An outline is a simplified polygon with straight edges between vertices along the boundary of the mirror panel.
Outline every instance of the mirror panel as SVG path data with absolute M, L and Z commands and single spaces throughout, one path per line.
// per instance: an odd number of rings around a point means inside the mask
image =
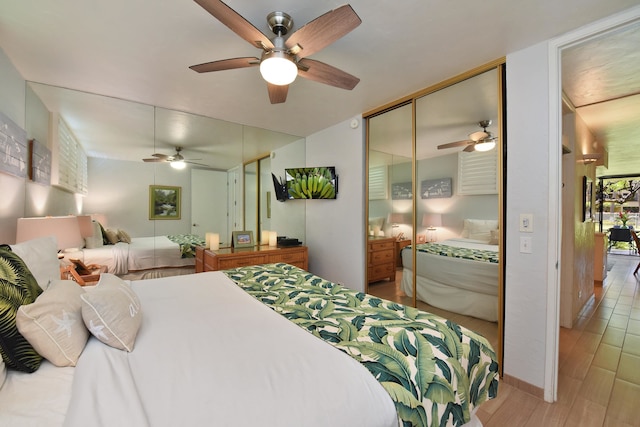
M 368 182 L 367 271 L 368 292 L 375 293 L 377 285 L 395 278 L 396 282 L 406 282 L 412 287 L 411 275 L 404 277 L 402 270 L 398 268 L 402 263 L 402 255 L 400 249 L 411 241 L 413 230 L 413 195 L 412 162 L 413 141 L 412 130 L 412 104 L 405 104 L 368 119 L 368 164 L 369 178 Z M 389 254 L 384 254 L 386 244 L 393 247 Z M 379 295 L 393 300 L 396 295 Z M 403 303 L 413 305 L 411 301 L 404 299 Z M 391 274 L 386 270 L 391 268 Z
M 306 158 L 304 138 L 197 115 L 94 94 L 31 82 L 27 82 L 26 121 L 29 137 L 38 139 L 50 147 L 56 144 L 49 124 L 59 116 L 64 119 L 88 156 L 89 192 L 84 197 L 53 186 L 45 186 L 29 182 L 26 186 L 26 211 L 28 216 L 61 215 L 87 213 L 98 214 L 106 226 L 125 229 L 132 237 L 145 237 L 157 235 L 220 232 L 222 243 L 229 243 L 232 229 L 252 229 L 257 240 L 259 227 L 275 221 L 286 231 L 288 223 L 294 225 L 296 238 L 304 239 L 304 209 L 282 203 L 272 212 L 268 211 L 267 192 L 273 194 L 269 158 L 260 162 L 263 177 L 259 181 L 255 175 L 248 180 L 255 186 L 248 191 L 256 197 L 245 206 L 243 192 L 243 163 L 273 152 L 278 153 L 278 165 L 297 166 Z M 149 220 L 149 188 L 150 184 L 182 187 L 181 219 L 177 220 Z M 184 170 L 174 170 L 167 162 L 142 162 L 155 154 L 174 155 L 177 147 L 182 147 L 181 155 L 197 164 L 188 164 Z M 207 197 L 214 199 L 215 209 L 198 206 L 205 193 L 215 188 Z M 225 208 L 222 214 L 218 208 L 231 206 L 235 209 Z M 246 228 L 244 214 L 251 228 Z M 261 204 L 257 203 L 259 193 Z
M 369 283 L 368 292 L 378 296 L 414 306 L 451 319 L 477 330 L 488 338 L 501 358 L 501 334 L 503 267 L 502 186 L 503 121 L 502 114 L 503 75 L 501 63 L 495 62 L 402 99 L 397 106 L 391 104 L 365 115 L 367 119 L 369 218 L 407 211 L 412 213 L 407 230 L 411 240 L 402 252 L 396 277 L 401 276 L 391 286 Z M 442 259 L 457 258 L 456 252 L 467 251 L 486 260 L 481 267 L 474 265 L 474 271 L 463 273 L 462 268 L 453 264 L 443 265 Z M 496 147 L 486 152 L 463 152 L 469 141 L 496 136 Z M 390 195 L 387 199 L 376 187 L 376 169 L 385 164 Z M 413 183 L 412 200 L 400 200 L 393 186 L 406 181 Z M 479 299 L 464 287 L 475 286 Z M 396 237 L 404 228 L 396 226 L 391 233 Z M 484 130 L 478 122 L 491 120 Z M 454 147 L 437 147 L 451 142 Z M 462 280 L 463 286 L 454 284 L 455 280 Z M 449 253 L 447 257 L 438 256 L 444 252 Z M 396 247 L 406 246 L 397 241 Z M 401 144 L 396 141 L 409 141 Z

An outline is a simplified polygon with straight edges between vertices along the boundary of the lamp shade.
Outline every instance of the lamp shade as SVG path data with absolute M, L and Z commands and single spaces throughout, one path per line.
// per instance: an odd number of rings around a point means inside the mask
M 75 216 L 54 216 L 50 217 L 18 218 L 17 227 L 16 243 L 19 243 L 41 237 L 52 236 L 56 238 L 59 250 L 63 250 L 78 249 L 84 247 L 84 240 L 81 233 L 80 220 Z
M 407 215 L 404 213 L 390 213 L 388 217 L 388 222 L 392 224 L 405 224 L 408 222 L 407 219 Z
M 275 85 L 287 85 L 293 82 L 297 76 L 298 70 L 296 64 L 288 58 L 284 52 L 276 50 L 264 57 L 260 65 L 260 71 L 263 78 L 268 82 Z
M 436 227 L 441 227 L 442 225 L 442 215 L 438 213 L 427 213 L 423 215 L 422 224 L 422 226 L 424 226 L 432 229 Z

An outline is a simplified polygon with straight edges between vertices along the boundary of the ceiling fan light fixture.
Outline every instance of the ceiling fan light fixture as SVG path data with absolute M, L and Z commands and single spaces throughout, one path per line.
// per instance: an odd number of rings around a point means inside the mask
M 184 160 L 176 160 L 170 162 L 170 166 L 175 169 L 180 170 L 181 170 L 186 168 L 186 164 Z
M 495 146 L 496 144 L 494 139 L 487 138 L 487 139 L 477 143 L 474 146 L 475 151 L 485 152 L 488 151 L 492 150 Z
M 269 83 L 280 86 L 284 85 L 288 85 L 295 81 L 298 71 L 297 65 L 293 62 L 285 52 L 274 50 L 275 51 L 265 53 L 260 64 L 260 71 L 263 78 Z

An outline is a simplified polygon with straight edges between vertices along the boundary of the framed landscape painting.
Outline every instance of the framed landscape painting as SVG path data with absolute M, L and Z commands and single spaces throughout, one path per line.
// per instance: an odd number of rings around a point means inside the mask
M 149 185 L 149 220 L 166 220 L 170 219 L 177 220 L 181 219 L 181 187 L 157 185 Z

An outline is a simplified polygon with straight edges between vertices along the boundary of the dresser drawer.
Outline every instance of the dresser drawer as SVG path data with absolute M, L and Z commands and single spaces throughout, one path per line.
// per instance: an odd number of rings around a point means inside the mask
M 290 264 L 299 263 L 303 262 L 305 259 L 305 255 L 303 251 L 295 251 L 297 252 L 270 254 L 267 261 L 270 263 L 286 263 Z
M 234 258 L 220 258 L 218 262 L 219 266 L 219 269 L 227 269 L 240 267 L 254 265 L 265 264 L 269 262 L 267 256 L 256 255 L 254 256 L 246 256 Z
M 370 253 L 370 261 L 373 263 L 382 263 L 390 261 L 394 259 L 395 257 L 395 253 L 392 246 L 391 250 L 379 251 L 375 251 Z
M 385 250 L 389 249 L 394 250 L 395 248 L 395 242 L 392 240 L 383 240 L 385 241 L 369 242 L 369 251 L 374 251 Z

